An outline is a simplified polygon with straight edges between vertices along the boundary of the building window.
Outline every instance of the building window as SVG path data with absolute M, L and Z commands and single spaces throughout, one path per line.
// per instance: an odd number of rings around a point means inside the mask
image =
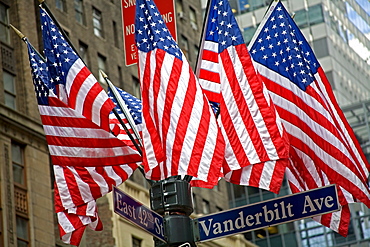
M 20 247 L 28 247 L 29 245 L 29 232 L 28 219 L 21 217 L 17 215 L 16 218 L 17 239 L 17 246 Z
M 246 27 L 245 29 L 244 27 L 243 34 L 244 42 L 247 44 L 249 44 L 252 39 L 257 28 L 255 27 Z
M 79 42 L 79 55 L 82 60 L 83 60 L 86 65 L 90 64 L 89 63 L 88 54 L 87 50 L 88 52 L 88 47 L 85 43 L 81 42 Z
M 197 21 L 196 12 L 191 6 L 190 9 L 189 15 L 190 19 L 190 23 L 191 27 L 195 30 L 198 30 L 198 26 Z
M 103 33 L 102 16 L 101 12 L 95 8 L 93 8 L 93 22 L 94 34 L 99 37 L 104 37 Z
M 24 149 L 21 145 L 16 143 L 12 143 L 11 148 L 11 152 L 13 172 L 15 210 L 16 212 L 16 221 L 17 247 L 25 247 L 29 246 L 29 233 L 28 212 L 27 189 L 25 174 Z
M 133 82 L 133 95 L 139 99 L 141 98 L 141 95 L 140 82 L 138 78 L 133 76 L 132 78 Z
M 83 5 L 83 1 L 81 0 L 76 0 L 74 1 L 75 13 L 75 17 L 77 22 L 83 25 L 85 24 L 84 12 Z
M 104 83 L 105 83 L 105 80 L 103 76 L 101 75 L 100 70 L 101 70 L 106 73 L 106 58 L 103 56 L 99 54 L 98 55 L 98 61 L 99 77 L 99 82 Z
M 118 32 L 117 25 L 115 21 L 113 21 L 112 24 L 113 30 L 114 40 L 114 44 L 118 49 L 119 45 L 119 37 Z
M 9 24 L 8 15 L 8 8 L 4 4 L 0 3 L 0 41 L 1 41 L 8 44 L 10 43 L 10 36 L 8 24 Z
M 14 75 L 4 70 L 3 73 L 4 92 L 5 101 L 5 105 L 13 109 L 16 109 L 16 94 L 15 77 Z
M 189 52 L 189 45 L 188 40 L 185 36 L 181 35 L 180 43 L 180 47 L 186 57 L 190 60 L 192 59 L 189 56 L 188 58 Z
M 183 5 L 183 1 L 181 0 L 176 0 L 176 11 L 179 18 L 183 19 L 184 17 Z
M 119 65 L 117 68 L 118 72 L 118 81 L 121 88 L 123 88 L 124 83 L 123 80 L 122 73 L 122 69 Z
M 66 12 L 66 4 L 65 0 L 55 0 L 55 2 L 56 8 L 63 12 Z
M 25 173 L 23 155 L 23 149 L 20 145 L 12 143 L 12 157 L 13 175 L 13 179 L 16 184 L 23 186 L 25 186 Z
M 142 240 L 133 236 L 132 237 L 132 247 L 141 247 Z
M 210 212 L 210 205 L 208 201 L 206 200 L 202 200 L 202 206 L 203 214 L 209 214 Z

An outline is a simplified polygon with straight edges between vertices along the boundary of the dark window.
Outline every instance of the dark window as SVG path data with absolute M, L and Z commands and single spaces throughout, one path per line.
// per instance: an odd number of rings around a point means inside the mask
M 132 237 L 132 247 L 141 247 L 141 244 L 142 240 L 133 236 Z
M 4 92 L 5 101 L 5 105 L 13 109 L 16 109 L 16 94 L 15 77 L 14 75 L 4 70 L 3 73 Z
M 84 63 L 88 65 L 89 64 L 88 53 L 88 47 L 85 43 L 81 42 L 79 42 L 79 54 L 80 58 L 84 61 Z
M 100 11 L 95 8 L 93 8 L 93 22 L 94 34 L 99 37 L 104 37 L 103 28 L 102 19 L 102 15 Z
M 141 96 L 140 82 L 139 79 L 137 77 L 132 76 L 133 84 L 133 95 L 138 98 L 139 98 L 140 100 Z
M 255 27 L 246 27 L 245 29 L 244 27 L 243 33 L 243 37 L 246 44 L 249 44 L 257 28 Z
M 55 0 L 55 2 L 56 8 L 60 10 L 61 11 L 66 12 L 66 4 L 65 0 Z
M 16 218 L 17 239 L 17 246 L 20 247 L 28 247 L 29 245 L 29 232 L 28 219 L 26 219 L 17 215 Z
M 189 45 L 188 40 L 185 36 L 181 35 L 180 43 L 180 47 L 185 56 L 190 60 L 192 59 L 189 56 Z
M 318 59 L 324 57 L 329 56 L 329 52 L 328 48 L 327 39 L 325 38 L 321 38 L 323 39 L 314 40 L 313 43 L 313 48 Z
M 8 24 L 9 24 L 8 15 L 8 7 L 1 3 L 0 4 L 0 41 L 1 41 L 8 44 L 10 43 L 10 36 Z
M 112 24 L 113 30 L 114 40 L 114 44 L 118 49 L 119 45 L 119 37 L 118 32 L 117 25 L 115 21 L 113 21 Z
M 74 1 L 75 13 L 75 17 L 77 22 L 84 25 L 85 23 L 84 11 L 83 6 L 83 1 L 81 0 L 76 0 Z
M 203 199 L 202 202 L 202 208 L 203 214 L 209 214 L 210 212 L 210 205 L 208 201 Z
M 190 8 L 189 16 L 190 18 L 190 23 L 191 27 L 195 30 L 198 30 L 198 26 L 196 12 L 191 6 Z
M 106 70 L 106 57 L 105 57 L 102 55 L 98 54 L 98 61 L 99 77 L 99 82 L 104 83 L 105 83 L 105 80 L 101 74 L 100 71 L 101 70 L 106 73 L 107 73 Z

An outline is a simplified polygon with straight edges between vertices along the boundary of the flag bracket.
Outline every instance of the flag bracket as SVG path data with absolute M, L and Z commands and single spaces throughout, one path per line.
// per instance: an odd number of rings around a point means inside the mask
M 193 211 L 193 204 L 191 196 L 191 187 L 188 181 L 179 179 L 179 176 L 175 176 L 164 180 L 158 181 L 153 183 L 150 189 L 150 202 L 152 210 L 164 216 L 164 233 L 166 239 L 166 243 L 155 239 L 155 247 L 167 247 L 178 246 L 186 243 L 190 246 L 196 246 L 193 235 L 193 224 L 192 220 L 189 216 Z

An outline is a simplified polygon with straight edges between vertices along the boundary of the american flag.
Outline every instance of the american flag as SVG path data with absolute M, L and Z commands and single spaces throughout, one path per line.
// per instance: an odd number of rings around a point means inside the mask
M 136 168 L 136 164 L 122 165 L 141 160 L 140 155 L 134 150 L 124 144 L 109 132 L 109 120 L 108 115 L 114 105 L 103 91 L 98 89 L 99 85 L 85 67 L 79 68 L 82 62 L 66 42 L 45 11 L 40 9 L 43 33 L 43 39 L 45 43 L 45 54 L 56 57 L 48 57 L 46 63 L 28 42 L 28 49 L 31 68 L 39 110 L 53 164 L 55 179 L 55 207 L 58 217 L 60 233 L 63 241 L 71 244 L 78 245 L 81 239 L 82 233 L 88 224 L 91 229 L 101 230 L 101 223 L 98 217 L 95 200 L 109 192 L 113 185 L 117 186 L 126 180 Z M 86 105 L 87 109 L 79 109 L 85 99 L 86 103 L 93 102 L 94 106 L 90 107 Z M 66 93 L 68 88 L 72 91 L 77 90 L 72 83 L 80 83 L 79 92 Z M 86 83 L 92 85 L 86 94 L 92 93 L 92 96 L 83 94 Z M 55 74 L 65 76 L 65 84 L 59 83 L 62 79 Z M 98 115 L 95 108 L 100 104 Z M 81 71 L 88 74 L 85 79 Z M 69 100 L 68 95 L 72 95 L 73 100 Z M 53 47 L 53 52 L 47 49 Z M 77 109 L 71 108 L 72 104 Z M 87 113 L 92 110 L 94 113 Z M 50 42 L 54 42 L 51 46 Z
M 292 192 L 297 192 L 324 186 L 330 184 L 337 184 L 342 210 L 332 214 L 315 217 L 318 221 L 345 236 L 348 230 L 349 216 L 348 203 L 355 201 L 360 201 L 370 207 L 370 192 L 368 184 L 369 170 L 369 165 L 356 139 L 354 134 L 337 103 L 330 85 L 322 68 L 305 38 L 280 1 L 272 4 L 250 44 L 250 51 L 257 70 L 262 76 L 289 136 L 291 147 L 290 155 L 291 161 L 286 173 Z
M 209 99 L 220 104 L 220 110 L 218 122 L 221 128 L 226 144 L 225 158 L 228 166 L 224 167 L 225 179 L 230 182 L 238 184 L 254 186 L 278 193 L 283 180 L 285 169 L 288 163 L 288 151 L 289 146 L 279 117 L 263 83 L 256 73 L 241 33 L 228 1 L 220 0 L 212 0 L 210 4 L 204 34 L 199 63 L 199 71 L 198 75 L 202 88 Z
M 115 87 L 112 89 L 109 85 L 108 91 L 108 95 L 110 99 L 114 102 L 116 111 L 125 124 L 130 133 L 135 137 L 134 132 L 129 125 L 127 120 L 121 108 L 118 103 L 116 98 L 112 90 L 116 90 L 119 96 L 122 101 L 126 106 L 129 112 L 126 114 L 129 114 L 138 133 L 141 137 L 142 125 L 142 117 L 141 112 L 142 107 L 141 100 L 121 89 L 112 85 Z M 124 141 L 129 145 L 133 145 L 131 141 L 123 127 L 122 127 L 120 122 L 117 118 L 113 112 L 111 112 L 110 117 L 110 123 L 112 131 L 118 138 Z M 138 139 L 134 138 L 138 144 Z
M 95 166 L 118 165 L 140 161 L 141 157 L 136 151 L 129 147 L 109 133 L 109 114 L 113 108 L 114 104 L 80 58 L 73 50 L 66 41 L 47 13 L 40 7 L 45 59 L 50 80 L 49 85 L 50 90 L 44 87 L 38 89 L 43 98 L 38 101 L 45 104 L 39 106 L 53 164 L 73 166 Z
M 189 175 L 205 181 L 217 183 L 224 152 L 224 143 L 213 113 L 205 97 L 191 68 L 182 52 L 170 34 L 153 1 L 139 0 L 136 4 L 136 14 L 135 33 L 139 56 L 139 75 L 141 83 L 143 120 L 143 128 L 142 132 L 144 149 L 143 162 L 144 167 L 147 172 L 158 166 L 161 170 L 156 174 L 152 174 L 152 178 L 157 180 L 176 175 Z

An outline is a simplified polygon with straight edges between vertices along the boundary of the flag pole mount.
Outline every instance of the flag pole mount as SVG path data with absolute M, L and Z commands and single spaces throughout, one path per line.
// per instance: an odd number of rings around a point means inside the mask
M 185 244 L 190 247 L 196 247 L 195 238 L 193 233 L 192 220 L 190 216 L 194 209 L 193 208 L 192 196 L 190 183 L 184 180 L 178 179 L 180 176 L 174 176 L 164 180 L 158 181 L 153 183 L 150 189 L 150 203 L 152 209 L 164 217 L 164 234 L 167 244 L 154 238 L 156 247 L 166 247 L 179 246 Z
M 8 25 L 15 31 L 15 32 L 23 41 L 27 40 L 27 38 L 21 31 L 16 28 L 11 24 Z

